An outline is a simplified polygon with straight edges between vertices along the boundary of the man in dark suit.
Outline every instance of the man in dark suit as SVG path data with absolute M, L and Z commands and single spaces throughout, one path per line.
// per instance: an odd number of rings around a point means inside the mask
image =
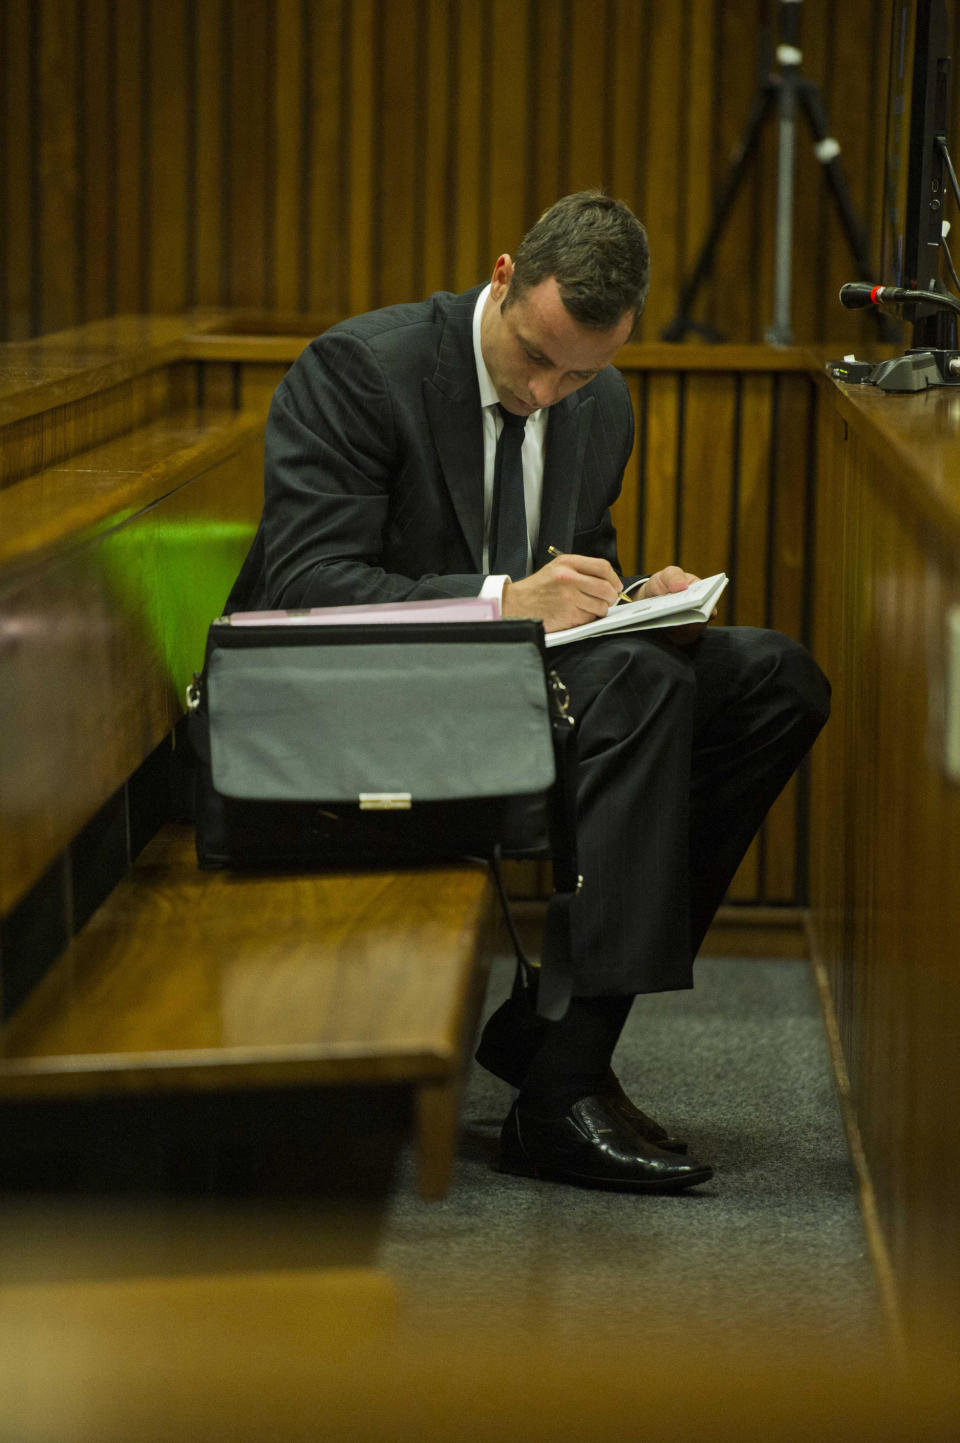
M 227 603 L 228 610 L 497 594 L 505 616 L 539 617 L 548 633 L 604 616 L 624 585 L 610 514 L 633 443 L 633 414 L 625 382 L 609 363 L 636 328 L 646 297 L 650 264 L 644 229 L 624 204 L 591 191 L 567 197 L 546 212 L 511 256 L 498 257 L 489 287 L 369 313 L 332 328 L 308 347 L 276 391 L 268 423 L 264 512 L 258 535 Z M 481 1039 L 477 1060 L 521 1090 L 502 1129 L 500 1166 L 507 1171 L 632 1190 L 679 1189 L 704 1181 L 713 1173 L 625 1096 L 609 1064 L 635 994 L 691 986 L 693 961 L 711 919 L 757 827 L 827 719 L 830 689 L 805 649 L 777 633 L 748 628 L 692 627 L 654 634 L 611 636 L 566 646 L 551 658 L 570 692 L 578 743 L 577 842 L 583 885 L 572 911 L 573 995 L 563 1019 L 548 1023 L 516 996 L 496 1011 Z M 684 590 L 694 577 L 672 564 L 641 581 L 636 596 Z

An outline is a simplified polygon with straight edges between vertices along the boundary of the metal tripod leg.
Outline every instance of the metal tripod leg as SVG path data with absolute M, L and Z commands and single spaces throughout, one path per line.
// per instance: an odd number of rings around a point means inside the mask
M 661 332 L 661 338 L 666 341 L 680 341 L 688 330 L 696 330 L 710 340 L 720 340 L 718 333 L 691 319 L 690 310 L 704 278 L 711 272 L 716 248 L 755 149 L 767 114 L 779 89 L 778 82 L 768 82 L 757 92 L 742 140 L 723 190 L 717 204 L 710 230 L 702 246 L 689 277 L 682 288 L 675 316 Z
M 867 238 L 853 207 L 840 155 L 840 147 L 829 132 L 825 109 L 817 89 L 812 83 L 804 81 L 800 87 L 800 101 L 816 142 L 815 153 L 825 172 L 830 189 L 836 202 L 843 230 L 857 266 L 859 279 L 868 280 L 872 278 Z

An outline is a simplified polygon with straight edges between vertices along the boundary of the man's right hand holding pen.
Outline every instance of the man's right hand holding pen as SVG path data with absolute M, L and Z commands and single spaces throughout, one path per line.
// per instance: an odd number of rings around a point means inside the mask
M 542 620 L 547 632 L 566 629 L 602 618 L 621 599 L 623 583 L 605 559 L 569 553 L 554 553 L 552 560 L 538 571 L 516 582 L 508 581 L 503 588 L 502 613 L 505 617 L 531 617 Z M 631 591 L 628 599 L 633 600 L 682 591 L 699 578 L 672 564 L 653 574 Z M 699 625 L 673 628 L 663 634 L 679 644 L 693 641 L 703 628 Z

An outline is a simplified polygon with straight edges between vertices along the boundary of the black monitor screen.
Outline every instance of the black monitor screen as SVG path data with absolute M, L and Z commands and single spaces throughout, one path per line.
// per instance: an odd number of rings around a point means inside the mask
M 950 60 L 945 0 L 893 0 L 886 140 L 882 240 L 882 275 L 884 284 L 925 289 L 933 288 L 940 276 L 940 240 L 944 209 L 944 164 L 935 140 L 946 133 Z

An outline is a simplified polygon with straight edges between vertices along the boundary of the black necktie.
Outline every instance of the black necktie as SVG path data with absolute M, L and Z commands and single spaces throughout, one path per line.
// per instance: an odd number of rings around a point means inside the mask
M 491 573 L 517 579 L 526 577 L 528 544 L 521 455 L 526 418 L 511 413 L 498 405 L 503 424 L 496 450 L 494 477 L 493 506 L 489 552 Z

